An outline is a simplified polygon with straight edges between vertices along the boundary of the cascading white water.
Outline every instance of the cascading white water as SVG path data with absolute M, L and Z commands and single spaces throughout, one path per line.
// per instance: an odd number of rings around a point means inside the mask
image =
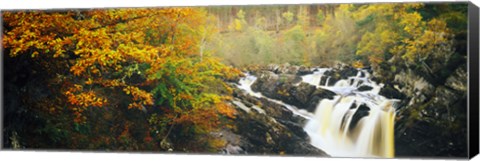
M 302 77 L 303 82 L 337 93 L 333 100 L 325 99 L 321 100 L 318 105 L 314 114 L 302 110 L 298 110 L 295 106 L 289 105 L 277 100 L 265 97 L 260 93 L 252 91 L 251 86 L 257 78 L 251 75 L 248 75 L 240 80 L 239 88 L 243 89 L 253 96 L 265 98 L 269 100 L 283 105 L 297 115 L 307 118 L 308 122 L 303 128 L 311 138 L 311 144 L 323 150 L 332 156 L 345 157 L 394 157 L 394 141 L 393 134 L 395 111 L 393 104 L 396 100 L 390 100 L 378 94 L 383 85 L 379 85 L 368 79 L 370 75 L 367 71 L 360 71 L 357 75 L 344 80 L 340 80 L 332 86 L 328 86 L 329 76 L 323 85 L 320 84 L 323 74 L 330 69 L 324 68 L 318 68 L 316 72 Z M 352 125 L 355 114 L 359 109 L 362 104 L 369 108 L 368 115 L 362 117 L 357 121 L 355 126 Z M 371 90 L 362 92 L 356 89 L 361 86 L 371 86 Z
M 316 71 L 312 74 L 307 75 L 303 76 L 302 77 L 303 82 L 305 82 L 309 84 L 313 85 L 319 88 L 320 84 L 323 74 L 327 71 L 332 69 L 326 68 L 318 68 L 317 71 Z
M 356 76 L 336 82 L 334 86 L 320 85 L 316 87 L 329 90 L 337 94 L 333 100 L 325 99 L 320 101 L 316 109 L 314 118 L 309 120 L 304 128 L 311 138 L 311 144 L 325 151 L 333 156 L 344 157 L 394 157 L 394 134 L 393 134 L 395 111 L 393 104 L 396 100 L 389 100 L 378 94 L 382 86 L 375 83 L 368 79 L 369 74 L 361 70 Z M 368 115 L 360 118 L 355 126 L 351 126 L 354 115 L 362 104 L 369 108 Z M 360 92 L 356 89 L 363 85 L 372 87 L 372 90 Z M 312 84 L 318 83 L 311 81 L 314 79 L 306 79 L 316 74 L 303 76 L 303 81 Z M 364 77 L 361 76 L 363 72 Z
M 262 94 L 258 92 L 254 92 L 251 88 L 251 85 L 255 82 L 257 78 L 254 76 L 247 73 L 244 75 L 246 75 L 245 77 L 240 79 L 238 88 L 245 90 L 247 93 L 256 97 L 262 97 Z

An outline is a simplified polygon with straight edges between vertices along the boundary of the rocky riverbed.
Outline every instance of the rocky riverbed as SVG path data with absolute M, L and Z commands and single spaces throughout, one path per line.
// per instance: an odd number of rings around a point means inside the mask
M 311 145 L 311 139 L 304 129 L 307 122 L 313 115 L 319 102 L 324 99 L 333 100 L 338 93 L 322 88 L 316 88 L 320 85 L 332 86 L 340 80 L 348 80 L 352 77 L 358 76 L 360 78 L 367 74 L 372 73 L 371 80 L 383 80 L 378 78 L 378 73 L 369 69 L 362 69 L 363 73 L 352 67 L 344 65 L 334 66 L 323 72 L 318 84 L 309 84 L 302 80 L 304 76 L 318 72 L 319 68 L 310 68 L 285 64 L 287 65 L 272 65 L 254 68 L 247 71 L 254 79 L 248 90 L 237 88 L 234 92 L 234 100 L 230 103 L 237 108 L 238 116 L 235 120 L 237 130 L 226 130 L 221 133 L 228 143 L 223 152 L 230 154 L 278 154 L 299 155 L 330 156 L 327 151 Z M 395 119 L 394 136 L 395 157 L 410 156 L 461 156 L 466 155 L 466 119 L 466 71 L 460 67 L 441 85 L 433 85 L 414 72 L 406 70 L 395 75 L 394 80 L 381 82 L 378 94 L 388 99 L 399 100 L 395 105 Z M 356 92 L 376 90 L 371 86 L 361 85 L 356 88 Z M 356 120 L 368 114 L 368 109 L 363 111 L 359 108 Z M 232 86 L 240 87 L 240 82 L 232 82 Z M 362 84 L 365 80 L 359 80 L 355 83 Z M 459 131 L 450 131 L 454 129 Z

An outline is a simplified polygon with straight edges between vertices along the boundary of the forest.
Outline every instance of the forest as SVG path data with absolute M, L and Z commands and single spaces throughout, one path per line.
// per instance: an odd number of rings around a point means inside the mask
M 2 11 L 3 103 L 2 147 L 9 149 L 26 149 L 151 152 L 293 155 L 342 156 L 338 149 L 330 150 L 325 141 L 313 144 L 315 137 L 308 131 L 309 123 L 328 100 L 354 99 L 352 124 L 345 125 L 367 128 L 358 119 L 372 117 L 376 108 L 368 102 L 393 104 L 390 111 L 378 118 L 392 119 L 392 125 L 381 125 L 372 136 L 386 139 L 381 141 L 373 139 L 369 145 L 387 146 L 394 150 L 384 151 L 374 148 L 367 152 L 350 153 L 355 156 L 395 157 L 400 156 L 436 156 L 465 157 L 467 152 L 466 128 L 467 51 L 467 3 L 449 3 L 326 4 L 170 7 L 43 10 L 14 10 Z M 358 79 L 368 74 L 368 82 L 373 81 L 373 85 L 360 82 L 351 93 L 357 97 L 351 98 L 339 91 L 342 80 Z M 347 140 L 360 140 L 354 145 L 361 145 L 362 135 L 352 131 Z M 306 80 L 325 68 L 329 70 L 320 74 L 317 83 Z M 360 103 L 369 92 L 381 98 Z M 247 78 L 253 78 L 254 83 L 244 86 Z M 362 109 L 367 109 L 367 114 L 361 114 Z M 340 109 L 340 105 L 334 105 L 334 109 Z M 256 98 L 255 92 L 262 94 Z

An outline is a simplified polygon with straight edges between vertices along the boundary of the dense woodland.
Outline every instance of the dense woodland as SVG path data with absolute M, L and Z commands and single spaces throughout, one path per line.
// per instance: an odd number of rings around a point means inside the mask
M 467 10 L 466 6 L 462 4 L 412 4 L 384 4 L 380 5 L 356 4 L 348 4 L 312 5 L 308 6 L 298 5 L 271 6 L 215 7 L 206 8 L 208 11 L 217 17 L 221 35 L 212 41 L 212 48 L 218 56 L 225 58 L 226 62 L 234 65 L 253 64 L 286 63 L 308 65 L 331 65 L 338 61 L 359 66 L 373 64 L 377 65 L 393 58 L 411 65 L 420 64 L 428 59 L 443 60 L 453 55 L 453 49 L 463 50 L 464 44 L 455 47 L 452 41 L 456 35 L 460 40 L 466 34 Z M 435 48 L 441 45 L 445 48 Z
M 61 10 L 2 11 L 3 27 L 2 38 L 4 65 L 3 147 L 14 148 L 164 151 L 172 150 L 180 152 L 215 152 L 226 143 L 210 134 L 223 129 L 236 128 L 232 122 L 236 115 L 236 110 L 228 102 L 232 97 L 232 86 L 227 82 L 236 82 L 246 68 L 271 64 L 290 64 L 310 67 L 317 66 L 329 67 L 341 62 L 359 68 L 370 67 L 380 75 L 379 81 L 386 82 L 402 70 L 414 69 L 435 85 L 442 84 L 460 65 L 465 65 L 466 51 L 467 4 L 444 4 L 394 3 L 388 4 L 339 4 L 305 5 L 224 6 L 206 7 L 94 9 Z M 421 118 L 418 110 L 413 110 L 409 116 L 412 123 Z M 451 124 L 446 130 L 458 130 L 463 127 L 458 124 Z

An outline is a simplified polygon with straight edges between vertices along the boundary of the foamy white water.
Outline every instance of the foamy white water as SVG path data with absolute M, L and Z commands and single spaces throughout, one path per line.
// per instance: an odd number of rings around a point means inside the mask
M 304 128 L 311 138 L 311 144 L 325 151 L 332 156 L 343 157 L 394 157 L 394 136 L 393 132 L 394 124 L 395 110 L 392 104 L 397 100 L 391 100 L 379 95 L 378 94 L 383 85 L 379 85 L 369 79 L 370 74 L 365 71 L 359 71 L 357 75 L 344 80 L 339 80 L 334 86 L 316 84 L 317 88 L 321 88 L 329 90 L 338 94 L 333 100 L 325 99 L 321 100 L 316 109 L 314 118 L 307 123 Z M 348 128 L 351 126 L 354 115 L 362 104 L 366 105 L 370 110 L 368 115 L 361 118 L 353 128 Z M 371 90 L 361 92 L 357 89 L 361 86 L 368 86 L 373 88 Z M 308 83 L 313 84 L 317 83 L 315 79 L 302 79 Z M 321 75 L 315 75 L 314 74 L 305 76 L 302 78 L 317 77 L 324 77 Z

